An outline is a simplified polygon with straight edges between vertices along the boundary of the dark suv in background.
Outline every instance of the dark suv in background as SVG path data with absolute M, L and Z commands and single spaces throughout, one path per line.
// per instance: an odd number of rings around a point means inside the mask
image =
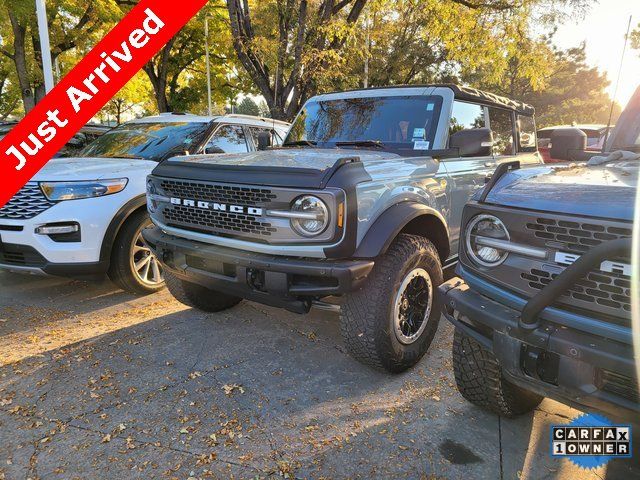
M 456 326 L 453 348 L 453 362 L 458 389 L 469 401 L 505 416 L 514 416 L 531 410 L 546 396 L 578 407 L 596 409 L 614 417 L 637 421 L 640 410 L 631 321 L 631 242 L 640 157 L 640 92 L 639 88 L 613 131 L 604 157 L 586 153 L 584 132 L 562 131 L 552 140 L 563 160 L 589 160 L 584 162 L 534 168 L 522 170 L 517 162 L 500 166 L 487 186 L 464 210 L 458 277 L 451 279 L 440 288 L 446 318 Z

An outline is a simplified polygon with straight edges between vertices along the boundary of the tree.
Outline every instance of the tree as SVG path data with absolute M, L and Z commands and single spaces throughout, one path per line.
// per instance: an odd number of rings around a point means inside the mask
M 11 45 L 7 44 L 0 50 L 0 54 L 11 60 L 14 64 L 17 81 L 20 90 L 25 112 L 29 112 L 45 94 L 43 77 L 42 56 L 35 11 L 35 2 L 20 0 L 0 0 L 0 31 L 2 35 L 11 38 Z M 48 6 L 48 21 L 51 43 L 51 57 L 54 62 L 68 52 L 93 44 L 117 18 L 115 6 L 111 0 L 93 0 L 89 2 L 78 0 L 62 0 Z
M 211 0 L 186 26 L 165 45 L 143 69 L 152 85 L 157 107 L 160 112 L 175 111 L 188 111 L 194 108 L 202 112 L 206 103 L 206 71 L 204 63 L 205 49 L 205 18 L 209 18 L 211 72 L 214 101 L 224 103 L 236 85 L 229 79 L 234 63 L 228 25 L 228 17 L 223 0 Z M 130 0 L 116 0 L 124 12 L 136 3 Z
M 606 76 L 597 69 L 588 65 L 586 59 L 585 44 L 575 48 L 563 50 L 553 46 L 550 38 L 537 41 L 523 39 L 519 47 L 507 59 L 506 73 L 497 79 L 492 74 L 483 78 L 481 71 L 469 78 L 474 85 L 530 104 L 535 107 L 538 126 L 547 126 L 555 124 L 588 123 L 607 123 L 612 100 L 606 92 L 609 82 Z M 614 105 L 614 121 L 620 113 L 620 105 Z
M 0 55 L 0 121 L 4 121 L 9 115 L 19 112 L 20 94 L 14 72 L 13 65 L 9 58 Z M 4 40 L 0 35 L 0 49 L 4 47 Z
M 152 109 L 153 97 L 150 84 L 143 73 L 138 73 L 106 104 L 101 111 L 101 117 L 107 117 L 107 120 L 114 119 L 118 126 L 123 120 L 123 116 L 127 115 L 131 116 Z
M 249 97 L 246 95 L 236 108 L 236 112 L 239 114 L 251 115 L 256 116 L 260 116 L 261 113 L 260 108 L 256 102 Z
M 346 60 L 341 54 L 343 47 L 354 35 L 356 24 L 368 0 L 261 0 L 226 0 L 235 51 L 241 64 L 264 98 L 273 117 L 279 119 L 291 119 L 307 99 L 325 82 L 330 82 L 334 75 L 339 75 Z

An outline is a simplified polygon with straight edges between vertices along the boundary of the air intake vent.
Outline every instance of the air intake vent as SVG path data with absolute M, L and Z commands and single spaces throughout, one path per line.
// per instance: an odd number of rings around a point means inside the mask
M 613 273 L 599 272 L 592 272 L 572 286 L 565 295 L 580 302 L 593 304 L 595 303 L 601 306 L 610 308 L 618 311 L 623 310 L 627 312 L 631 312 L 630 298 L 631 294 L 630 289 L 631 287 L 630 280 L 624 276 Z M 521 277 L 529 282 L 530 287 L 537 290 L 541 290 L 554 279 L 558 276 L 542 270 L 533 269 L 528 273 L 522 273 Z M 583 306 L 588 308 L 588 304 Z
M 535 237 L 545 240 L 547 245 L 559 248 L 565 251 L 580 254 L 587 252 L 589 249 L 604 242 L 621 238 L 630 238 L 632 235 L 632 228 L 622 228 L 589 223 L 583 223 L 545 218 L 537 218 L 535 223 L 531 222 L 526 224 L 526 229 L 533 233 Z
M 639 383 L 634 379 L 608 370 L 602 370 L 601 375 L 602 389 L 607 392 L 626 399 L 636 404 L 640 403 Z

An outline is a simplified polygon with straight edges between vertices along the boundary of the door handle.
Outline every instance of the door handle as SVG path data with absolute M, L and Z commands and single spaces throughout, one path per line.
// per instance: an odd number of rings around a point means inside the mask
M 495 167 L 496 165 L 496 163 L 494 162 L 485 162 L 484 165 L 486 167 Z

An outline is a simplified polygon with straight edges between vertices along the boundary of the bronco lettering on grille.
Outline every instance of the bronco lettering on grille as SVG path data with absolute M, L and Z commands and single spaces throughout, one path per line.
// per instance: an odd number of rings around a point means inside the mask
M 617 273 L 626 276 L 631 277 L 632 273 L 632 269 L 631 265 L 625 263 L 608 261 L 603 261 L 599 268 L 602 271 L 608 273 Z M 572 254 L 561 252 L 556 252 L 555 257 L 556 264 L 571 265 L 577 261 L 580 255 Z
M 244 214 L 255 216 L 262 216 L 263 212 L 262 208 L 242 206 L 238 205 L 231 205 L 214 202 L 201 201 L 189 199 L 184 199 L 172 197 L 170 200 L 171 204 L 207 210 L 226 212 Z

